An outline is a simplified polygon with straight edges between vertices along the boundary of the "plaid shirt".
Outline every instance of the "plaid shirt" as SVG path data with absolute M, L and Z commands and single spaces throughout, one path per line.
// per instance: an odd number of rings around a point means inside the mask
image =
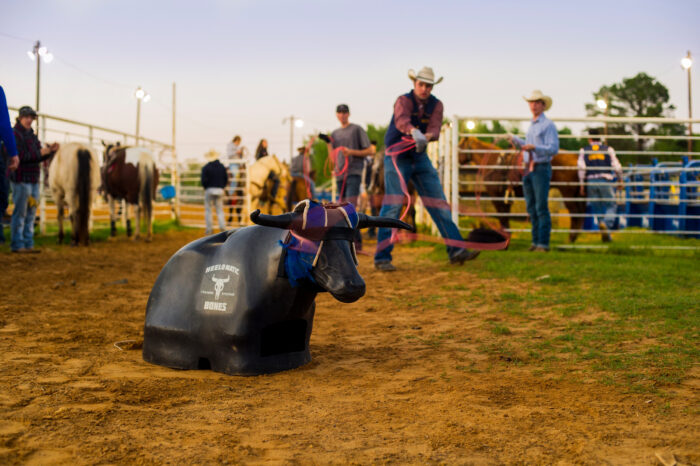
M 27 130 L 18 122 L 14 127 L 14 132 L 20 163 L 16 171 L 11 173 L 11 181 L 19 183 L 38 183 L 40 178 L 41 162 L 41 146 L 39 141 L 32 128 Z

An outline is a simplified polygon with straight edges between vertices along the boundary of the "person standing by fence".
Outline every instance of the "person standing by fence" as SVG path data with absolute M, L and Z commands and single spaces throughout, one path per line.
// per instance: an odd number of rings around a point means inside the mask
M 451 213 L 436 170 L 433 166 L 426 152 L 428 142 L 439 140 L 443 114 L 443 103 L 431 94 L 434 85 L 442 81 L 442 77 L 436 80 L 432 68 L 424 67 L 416 74 L 413 70 L 409 70 L 408 75 L 413 82 L 413 89 L 397 99 L 394 105 L 394 112 L 385 136 L 385 146 L 388 154 L 391 146 L 411 137 L 415 142 L 415 148 L 394 156 L 385 155 L 384 164 L 385 198 L 379 215 L 383 217 L 399 218 L 404 196 L 401 179 L 405 182 L 412 180 L 428 211 L 446 243 L 450 264 L 461 264 L 478 256 L 480 251 L 469 251 L 458 244 L 464 241 L 456 224 L 452 221 Z M 396 270 L 392 263 L 392 230 L 388 228 L 380 228 L 377 237 L 377 249 L 374 258 L 375 269 L 388 272 Z
M 223 208 L 223 199 L 228 180 L 228 174 L 225 167 L 219 160 L 219 153 L 213 149 L 205 154 L 205 159 L 209 162 L 201 169 L 201 183 L 204 190 L 205 220 L 206 227 L 205 234 L 209 235 L 213 233 L 212 216 L 212 207 L 215 208 L 220 231 L 225 231 L 225 226 Z
M 17 148 L 13 131 L 9 116 L 9 112 L 4 91 L 0 85 L 0 140 L 2 143 L 2 150 L 0 150 L 0 244 L 5 244 L 4 227 L 4 223 L 7 208 L 9 204 L 9 186 L 8 173 L 16 169 L 19 164 L 19 160 Z
M 41 143 L 32 128 L 32 124 L 37 115 L 35 111 L 30 106 L 24 106 L 19 109 L 19 115 L 13 130 L 20 162 L 18 167 L 11 175 L 14 208 L 11 223 L 12 238 L 11 243 L 11 250 L 18 253 L 41 252 L 34 249 L 34 221 L 40 193 L 39 187 L 41 163 L 51 157 L 58 149 L 58 144 L 54 143 L 49 146 L 41 147 Z
M 549 252 L 551 229 L 551 219 L 548 203 L 549 190 L 552 173 L 551 160 L 559 151 L 559 137 L 554 123 L 545 116 L 544 112 L 552 106 L 552 98 L 545 95 L 539 90 L 535 90 L 530 97 L 522 97 L 528 102 L 533 118 L 525 140 L 513 135 L 508 134 L 508 139 L 522 149 L 525 170 L 522 182 L 527 211 L 531 220 L 532 242 L 529 251 Z
M 622 168 L 613 148 L 606 145 L 601 142 L 598 128 L 588 129 L 589 139 L 589 144 L 580 150 L 578 161 L 578 175 L 580 183 L 580 194 L 587 197 L 589 206 L 602 234 L 603 243 L 612 241 L 609 230 L 613 227 L 617 207 L 614 195 L 613 182 L 616 175 L 618 182 L 618 189 L 623 190 L 623 181 Z

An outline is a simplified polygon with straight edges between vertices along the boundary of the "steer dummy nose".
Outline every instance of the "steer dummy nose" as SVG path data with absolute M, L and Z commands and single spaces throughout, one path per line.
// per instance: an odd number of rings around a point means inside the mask
M 366 291 L 365 281 L 358 277 L 360 279 L 354 279 L 349 282 L 345 282 L 342 287 L 342 290 L 339 294 L 329 290 L 332 296 L 342 303 L 351 303 L 356 301 L 363 297 Z

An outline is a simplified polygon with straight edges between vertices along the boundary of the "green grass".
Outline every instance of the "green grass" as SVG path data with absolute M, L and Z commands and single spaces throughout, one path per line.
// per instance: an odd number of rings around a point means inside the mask
M 499 318 L 498 324 L 486 322 L 493 341 L 483 344 L 480 351 L 523 363 L 538 373 L 557 373 L 561 376 L 583 372 L 603 382 L 630 392 L 662 393 L 663 389 L 681 382 L 689 369 L 700 360 L 700 253 L 694 251 L 631 249 L 631 245 L 700 246 L 700 242 L 663 235 L 615 236 L 614 247 L 608 250 L 554 250 L 546 253 L 528 253 L 529 239 L 515 237 L 508 251 L 486 251 L 476 260 L 462 267 L 480 277 L 504 282 L 504 290 L 491 295 L 475 288 L 466 299 L 473 304 L 487 304 Z M 444 246 L 436 246 L 427 255 L 430 259 L 447 264 Z M 599 237 L 583 235 L 580 244 L 600 244 Z M 533 331 L 512 333 L 511 325 L 521 328 L 524 322 Z M 449 292 L 462 288 L 445 286 L 442 290 Z M 552 244 L 565 243 L 563 238 L 553 238 Z M 544 337 L 532 338 L 532 333 L 542 333 Z M 525 358 L 514 357 L 513 354 L 529 356 Z M 455 270 L 446 265 L 445 270 Z
M 35 231 L 35 237 L 34 239 L 35 247 L 51 247 L 57 245 L 58 229 L 57 225 L 52 224 L 48 224 L 46 233 L 41 235 L 38 231 L 38 227 Z M 191 228 L 184 226 L 175 220 L 169 220 L 167 221 L 153 221 L 153 228 L 154 235 L 162 234 L 169 231 L 183 231 Z M 90 234 L 90 238 L 91 242 L 101 242 L 105 241 L 109 238 L 110 230 L 108 225 L 104 224 L 97 224 Z M 9 252 L 10 233 L 9 227 L 5 227 L 5 231 L 6 245 L 0 245 L 0 252 Z M 71 238 L 71 230 L 68 221 L 64 226 L 65 231 L 63 244 L 70 244 Z M 117 226 L 117 237 L 126 237 L 126 231 L 121 226 Z

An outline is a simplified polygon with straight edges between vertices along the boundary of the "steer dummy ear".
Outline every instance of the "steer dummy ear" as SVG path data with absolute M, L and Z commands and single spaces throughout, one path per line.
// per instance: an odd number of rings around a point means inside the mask
M 415 232 L 415 228 L 412 226 L 400 220 L 388 217 L 378 217 L 368 216 L 364 214 L 358 214 L 359 220 L 357 228 L 359 229 L 371 227 L 376 227 L 399 228 Z

